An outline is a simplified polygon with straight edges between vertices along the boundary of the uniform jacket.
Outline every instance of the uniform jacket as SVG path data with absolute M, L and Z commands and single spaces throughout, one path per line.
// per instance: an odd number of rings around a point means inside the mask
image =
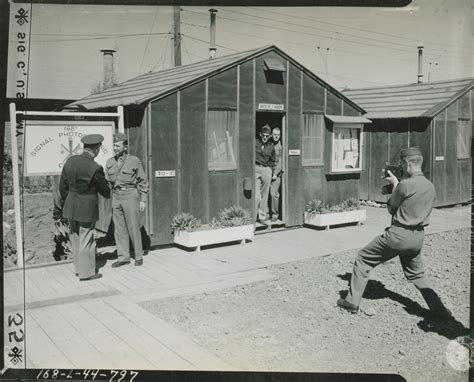
M 98 203 L 98 192 L 106 198 L 110 198 L 110 189 L 106 180 L 103 169 L 100 165 L 95 162 L 91 153 L 85 151 L 81 154 L 70 157 L 66 162 L 62 171 L 59 187 L 61 198 L 64 202 L 63 211 L 63 217 L 82 222 L 93 222 L 97 221 L 99 216 Z
M 256 154 L 255 163 L 258 165 L 266 167 L 270 167 L 273 171 L 275 167 L 276 160 L 276 156 L 275 149 L 273 144 L 269 139 L 265 144 L 257 137 L 255 145 L 255 150 Z
M 111 183 L 113 187 L 136 188 L 140 195 L 140 201 L 146 201 L 148 192 L 148 184 L 142 164 L 139 158 L 125 153 L 122 157 L 117 159 L 113 157 L 107 160 L 106 165 L 105 173 L 107 180 Z

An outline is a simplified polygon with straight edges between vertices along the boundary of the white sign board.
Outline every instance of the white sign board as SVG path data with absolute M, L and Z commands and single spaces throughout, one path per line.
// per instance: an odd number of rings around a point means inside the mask
M 176 175 L 176 174 L 175 170 L 156 170 L 155 173 L 155 177 L 175 177 Z
M 258 105 L 258 109 L 261 110 L 266 110 L 279 111 L 283 111 L 284 109 L 284 105 L 282 104 L 275 104 L 259 103 Z
M 300 149 L 290 149 L 289 151 L 289 155 L 292 156 L 299 156 L 301 153 Z
M 29 176 L 52 175 L 60 175 L 65 162 L 70 156 L 82 153 L 83 149 L 83 145 L 80 140 L 84 135 L 91 134 L 100 134 L 104 136 L 101 150 L 95 161 L 104 167 L 107 160 L 113 156 L 113 143 L 114 121 L 103 122 L 81 121 L 27 121 L 25 127 L 25 139 L 24 144 L 25 168 L 24 175 Z
M 435 159 L 435 161 L 443 161 L 444 160 L 444 156 L 436 156 Z

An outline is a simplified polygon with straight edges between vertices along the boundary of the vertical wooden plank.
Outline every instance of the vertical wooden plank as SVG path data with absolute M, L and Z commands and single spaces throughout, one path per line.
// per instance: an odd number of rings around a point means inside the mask
M 382 170 L 385 166 L 387 159 L 389 134 L 388 133 L 388 125 L 387 120 L 375 120 L 372 127 L 371 136 L 370 166 L 369 189 L 369 199 L 378 202 L 387 202 L 387 197 L 380 192 L 385 183 L 383 179 L 381 178 Z
M 150 126 L 153 151 L 151 153 L 151 167 L 150 171 L 151 175 L 153 192 L 152 201 L 148 207 L 152 216 L 154 232 L 152 238 L 152 245 L 173 243 L 173 237 L 169 226 L 174 215 L 179 212 L 178 203 L 178 179 L 179 175 L 178 154 L 178 144 L 177 93 L 163 99 L 156 101 L 151 104 L 151 126 Z M 155 177 L 155 171 L 175 171 L 175 176 L 161 177 Z
M 458 102 L 456 102 L 447 108 L 446 133 L 446 152 L 445 156 L 446 166 L 446 194 L 445 203 L 449 205 L 457 203 L 458 195 L 460 184 L 457 155 L 457 138 L 458 112 Z
M 205 107 L 206 103 L 205 92 L 205 82 L 203 81 L 181 91 L 181 113 L 180 117 L 181 131 L 180 141 L 181 143 L 181 195 L 182 211 L 190 213 L 206 222 L 208 207 L 208 171 L 207 152 L 205 152 L 206 142 L 205 116 L 206 112 Z M 228 192 L 227 189 L 222 192 Z
M 303 81 L 302 85 L 303 93 L 303 107 L 303 112 L 308 111 L 319 111 L 324 112 L 325 108 L 325 88 L 321 85 L 308 76 L 307 74 L 303 73 Z
M 443 206 L 446 202 L 446 163 L 445 155 L 446 151 L 446 141 L 445 143 L 446 136 L 445 132 L 446 126 L 446 109 L 435 117 L 433 121 L 434 135 L 434 151 L 433 174 L 433 182 L 437 194 L 437 198 L 435 202 L 435 206 Z
M 327 94 L 326 114 L 329 115 L 342 115 L 342 110 L 341 99 L 335 94 L 328 90 L 327 90 L 326 94 Z
M 235 204 L 237 190 L 238 188 L 236 170 L 231 172 L 221 172 L 209 173 L 209 219 L 215 216 L 220 209 L 229 207 Z
M 303 86 L 302 71 L 290 64 L 289 69 L 289 76 L 287 122 L 287 132 L 288 150 L 297 149 L 301 151 L 301 134 L 302 102 Z M 303 213 L 304 209 L 303 190 L 303 186 L 305 181 L 302 175 L 302 162 L 301 155 L 297 156 L 288 156 L 287 168 L 288 172 L 287 176 L 288 186 L 288 201 L 286 214 L 287 220 L 286 222 L 287 226 L 303 225 Z
M 239 66 L 239 82 L 238 86 L 239 90 L 238 122 L 239 130 L 239 154 L 238 179 L 237 184 L 239 204 L 244 208 L 249 209 L 254 217 L 254 185 L 255 181 L 254 176 L 254 142 L 255 138 L 254 83 L 254 76 L 253 61 L 249 61 Z M 244 181 L 247 180 L 253 186 L 250 192 L 244 191 Z
M 219 107 L 237 107 L 237 67 L 235 67 L 213 76 L 208 79 L 208 108 Z

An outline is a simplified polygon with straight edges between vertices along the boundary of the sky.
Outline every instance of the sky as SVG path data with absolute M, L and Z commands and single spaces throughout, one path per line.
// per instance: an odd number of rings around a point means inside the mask
M 216 38 L 218 56 L 274 44 L 308 69 L 337 89 L 370 87 L 413 83 L 417 81 L 418 63 L 418 46 L 423 46 L 423 82 L 459 78 L 474 77 L 473 61 L 474 51 L 473 26 L 474 6 L 470 0 L 415 0 L 405 8 L 291 7 L 217 7 Z M 29 27 L 31 31 L 27 90 L 29 98 L 79 99 L 88 95 L 103 78 L 103 58 L 100 49 L 115 49 L 115 71 L 119 83 L 147 72 L 166 69 L 173 66 L 172 35 L 173 8 L 165 6 L 46 5 L 33 3 Z M 181 6 L 182 65 L 209 59 L 209 7 L 195 7 Z M 10 31 L 7 97 L 15 96 L 15 51 L 17 43 L 15 33 Z

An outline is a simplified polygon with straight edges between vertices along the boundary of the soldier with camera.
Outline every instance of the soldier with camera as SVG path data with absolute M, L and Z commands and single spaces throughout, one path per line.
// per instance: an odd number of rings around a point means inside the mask
M 424 227 L 428 225 L 436 194 L 433 184 L 423 175 L 422 168 L 423 158 L 421 150 L 417 147 L 412 147 L 400 151 L 400 163 L 403 170 L 404 177 L 400 180 L 388 169 L 385 180 L 393 187 L 393 191 L 388 201 L 387 208 L 392 217 L 391 227 L 385 228 L 385 232 L 374 239 L 362 249 L 359 252 L 354 263 L 348 294 L 345 299 L 341 298 L 337 302 L 337 306 L 352 313 L 358 313 L 361 300 L 368 281 L 371 269 L 395 257 L 399 257 L 405 276 L 421 293 L 431 311 L 437 316 L 450 316 L 449 311 L 445 308 L 440 299 L 431 287 L 425 275 L 425 271 L 421 256 L 421 251 L 424 239 Z

